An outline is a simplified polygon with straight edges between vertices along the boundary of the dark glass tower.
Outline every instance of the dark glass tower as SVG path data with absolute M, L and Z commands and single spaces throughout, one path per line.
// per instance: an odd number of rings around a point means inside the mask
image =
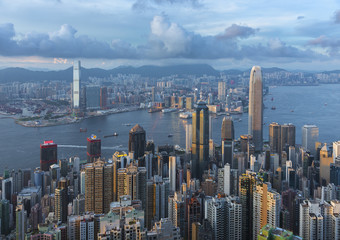
M 140 157 L 144 156 L 146 144 L 146 134 L 144 129 L 138 124 L 137 124 L 130 130 L 129 135 L 129 153 L 132 152 L 133 152 L 134 159 L 138 159 Z
M 95 135 L 91 135 L 91 136 L 87 138 L 87 162 L 90 163 L 94 162 L 97 157 L 98 159 L 101 155 L 101 140 Z
M 295 125 L 288 123 L 290 124 L 285 124 L 281 125 L 281 150 L 284 151 L 288 152 L 287 149 L 290 146 L 295 146 L 295 140 L 296 130 Z
M 49 167 L 52 165 L 57 163 L 57 144 L 56 144 L 51 140 L 49 141 L 44 141 L 44 143 L 40 145 L 40 169 L 43 171 L 49 171 Z
M 233 122 L 231 118 L 226 118 L 226 116 L 223 120 L 222 124 L 221 133 L 221 137 L 222 141 L 230 140 L 234 140 L 234 127 Z
M 232 119 L 224 117 L 226 118 L 223 119 L 221 131 L 222 149 L 222 162 L 223 166 L 227 163 L 229 163 L 232 168 L 234 167 L 232 163 L 233 155 L 233 151 L 234 131 L 234 127 Z
M 192 174 L 193 178 L 197 178 L 198 179 L 202 178 L 203 173 L 208 165 L 209 159 L 209 115 L 208 108 L 204 102 L 199 101 L 195 111 L 192 115 Z

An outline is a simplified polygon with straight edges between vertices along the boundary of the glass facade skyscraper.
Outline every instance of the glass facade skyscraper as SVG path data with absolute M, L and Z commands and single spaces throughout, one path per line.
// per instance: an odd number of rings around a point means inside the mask
M 195 112 L 192 115 L 192 176 L 198 179 L 202 177 L 203 173 L 207 166 L 209 161 L 209 115 L 208 108 L 204 102 L 200 101 L 197 105 Z
M 248 130 L 248 134 L 253 136 L 253 140 L 255 147 L 255 151 L 258 152 L 262 151 L 263 141 L 263 93 L 262 76 L 261 67 L 257 66 L 254 66 L 251 71 L 250 77 L 249 88 L 249 107 Z

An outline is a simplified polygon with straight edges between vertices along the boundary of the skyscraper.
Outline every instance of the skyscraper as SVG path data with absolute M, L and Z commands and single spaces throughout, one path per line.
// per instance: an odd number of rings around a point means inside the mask
M 73 71 L 73 97 L 72 95 L 73 103 L 73 107 L 74 109 L 78 109 L 80 105 L 80 70 L 81 66 L 80 61 L 76 61 L 74 62 Z
M 317 126 L 315 125 L 304 125 L 302 128 L 302 146 L 305 150 L 309 150 L 311 154 L 313 154 L 315 157 L 315 143 L 317 142 L 319 134 L 319 130 Z
M 232 161 L 233 157 L 234 143 L 234 127 L 232 119 L 224 117 L 226 118 L 223 119 L 221 131 L 222 147 L 222 165 L 224 165 L 227 163 L 228 163 L 233 167 Z
M 100 108 L 101 106 L 101 90 L 99 86 L 93 85 L 91 86 L 87 86 L 85 92 L 86 90 L 86 109 L 91 110 L 95 110 Z
M 65 178 L 61 178 L 61 179 L 58 183 L 58 188 L 55 189 L 55 216 L 56 220 L 63 222 L 61 223 L 66 223 L 67 221 L 67 206 L 68 202 L 67 185 L 66 180 Z
M 226 82 L 218 82 L 218 100 L 223 101 L 227 100 L 226 99 Z
M 100 90 L 100 105 L 101 109 L 106 109 L 107 107 L 107 87 L 101 87 Z
M 198 179 L 202 177 L 203 173 L 207 166 L 209 161 L 209 115 L 208 108 L 203 101 L 199 101 L 195 111 L 192 115 L 192 174 L 193 178 L 197 178 Z
M 333 142 L 333 156 L 334 162 L 335 160 L 339 155 L 340 157 L 340 141 L 336 141 L 338 142 Z
M 189 153 L 191 149 L 192 141 L 192 124 L 187 123 L 186 126 L 186 152 Z
M 112 164 L 105 164 L 102 160 L 98 160 L 92 163 L 85 165 L 85 211 L 89 212 L 93 212 L 97 214 L 106 213 L 110 210 L 110 204 L 113 200 L 113 168 Z
M 16 208 L 16 239 L 19 240 L 23 240 L 25 239 L 25 235 L 27 228 L 27 212 L 24 208 L 24 205 L 22 204 L 18 204 Z
M 49 171 L 49 167 L 53 164 L 56 164 L 57 162 L 57 144 L 56 144 L 51 140 L 47 141 L 44 141 L 44 143 L 40 145 L 40 169 L 43 171 Z
M 274 227 L 278 227 L 280 218 L 280 209 L 281 199 L 280 194 L 271 189 L 270 183 L 258 183 L 254 189 L 253 198 L 253 239 L 256 239 L 259 233 L 261 228 L 267 224 L 269 224 Z
M 239 192 L 240 200 L 242 207 L 242 239 L 247 240 L 252 239 L 253 223 L 253 195 L 254 189 L 256 182 L 255 177 L 249 174 L 245 175 L 244 173 L 239 179 Z
M 258 66 L 254 66 L 251 71 L 250 77 L 249 88 L 249 107 L 248 130 L 248 134 L 253 136 L 253 140 L 255 147 L 256 152 L 262 151 L 263 141 L 263 92 L 262 77 L 261 68 Z
M 294 146 L 295 148 L 295 144 L 296 132 L 295 125 L 294 125 L 290 123 L 289 124 L 285 124 L 281 125 L 281 150 L 287 152 L 287 147 Z
M 87 138 L 87 162 L 90 163 L 94 162 L 97 157 L 98 159 L 101 155 L 101 141 L 96 135 L 92 134 L 91 136 Z
M 271 153 L 276 153 L 281 154 L 282 149 L 281 148 L 281 125 L 280 125 L 277 123 L 274 122 L 269 125 L 269 144 L 271 149 Z
M 144 156 L 146 143 L 146 133 L 144 129 L 138 124 L 137 124 L 130 130 L 129 135 L 129 148 L 128 146 L 129 153 L 133 152 L 134 159 L 138 159 L 140 157 Z
M 229 140 L 231 141 L 234 140 L 234 126 L 233 122 L 231 118 L 224 117 L 223 122 L 222 120 L 221 135 L 221 139 L 222 141 Z
M 177 191 L 176 190 L 176 164 L 177 158 L 180 158 L 175 156 L 170 156 L 169 159 L 169 173 L 170 189 L 173 192 Z

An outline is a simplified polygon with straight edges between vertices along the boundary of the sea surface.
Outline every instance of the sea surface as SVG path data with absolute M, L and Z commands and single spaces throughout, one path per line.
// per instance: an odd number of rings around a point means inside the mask
M 5 167 L 10 169 L 29 168 L 33 169 L 39 165 L 40 153 L 39 145 L 45 140 L 52 140 L 58 144 L 58 158 L 68 158 L 72 156 L 78 156 L 82 159 L 86 158 L 86 138 L 92 134 L 95 134 L 102 139 L 102 155 L 107 158 L 111 157 L 114 152 L 123 150 L 127 151 L 129 130 L 138 123 L 145 129 L 148 140 L 153 140 L 155 145 L 178 144 L 185 149 L 185 125 L 192 120 L 183 120 L 179 118 L 179 113 L 174 112 L 165 114 L 160 112 L 152 113 L 143 110 L 139 111 L 128 112 L 87 119 L 79 123 L 41 128 L 28 128 L 15 124 L 14 119 L 0 118 L 0 175 Z M 319 128 L 319 141 L 330 142 L 340 140 L 340 85 L 331 85 L 309 86 L 283 86 L 270 88 L 269 95 L 264 96 L 264 103 L 266 107 L 264 111 L 264 139 L 268 139 L 268 126 L 271 122 L 286 123 L 293 123 L 296 127 L 296 142 L 301 144 L 301 127 L 305 124 L 316 124 Z M 242 134 L 247 134 L 248 122 L 248 114 L 234 115 L 235 137 L 239 137 Z M 213 138 L 219 144 L 221 124 L 224 116 L 212 116 Z M 118 132 L 118 137 L 103 138 L 103 136 L 112 134 Z M 79 128 L 87 128 L 87 132 L 80 132 Z M 277 110 L 271 110 L 274 105 Z M 127 127 L 123 124 L 132 124 Z M 167 136 L 173 133 L 173 137 Z

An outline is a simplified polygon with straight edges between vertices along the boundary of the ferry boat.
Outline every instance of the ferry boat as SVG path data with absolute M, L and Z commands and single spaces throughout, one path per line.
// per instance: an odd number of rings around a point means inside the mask
M 183 119 L 187 119 L 192 118 L 192 113 L 190 112 L 183 112 L 185 113 L 181 113 L 180 112 L 179 117 Z
M 148 112 L 151 113 L 158 112 L 162 110 L 158 108 L 157 108 L 149 108 Z
M 172 108 L 168 108 L 166 109 L 162 109 L 162 113 L 168 113 L 176 111 L 178 109 Z

